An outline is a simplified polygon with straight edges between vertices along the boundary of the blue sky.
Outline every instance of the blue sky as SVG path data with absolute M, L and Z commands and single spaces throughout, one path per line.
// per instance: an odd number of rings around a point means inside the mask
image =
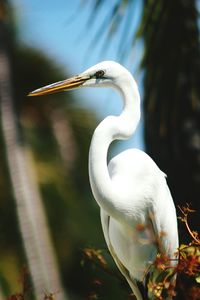
M 102 23 L 102 20 L 107 16 L 111 6 L 115 5 L 117 0 L 104 1 L 94 19 L 90 19 L 92 8 L 94 4 L 94 0 L 72 0 L 41 0 L 11 0 L 15 9 L 19 35 L 19 38 L 25 43 L 40 49 L 61 66 L 66 73 L 77 74 L 87 68 L 103 60 L 115 60 L 120 62 L 118 52 L 120 42 L 122 47 L 127 48 L 125 42 L 129 44 L 140 19 L 142 7 L 141 6 L 142 1 L 132 1 L 129 8 L 123 12 L 125 15 L 116 33 L 109 43 L 105 43 L 106 39 L 106 32 L 100 32 L 98 36 L 94 39 Z M 83 89 L 80 91 L 74 91 L 74 93 L 80 93 L 84 95 L 84 102 L 79 104 L 94 110 L 100 119 L 110 114 L 119 114 L 122 108 L 120 99 L 116 93 L 109 90 L 95 89 Z M 142 73 L 138 72 L 138 68 L 142 54 L 143 48 L 141 42 L 137 42 L 131 53 L 124 58 L 123 63 L 133 74 L 139 85 L 140 91 L 142 95 Z M 142 121 L 134 138 L 127 142 L 123 142 L 119 148 L 135 147 L 144 148 L 142 134 L 143 128 Z M 134 8 L 134 19 L 131 15 Z M 131 24 L 128 23 L 131 16 Z

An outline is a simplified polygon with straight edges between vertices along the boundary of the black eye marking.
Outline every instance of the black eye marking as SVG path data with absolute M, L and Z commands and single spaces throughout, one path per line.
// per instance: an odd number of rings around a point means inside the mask
M 105 72 L 102 70 L 97 71 L 95 74 L 94 74 L 96 78 L 100 78 L 104 76 Z

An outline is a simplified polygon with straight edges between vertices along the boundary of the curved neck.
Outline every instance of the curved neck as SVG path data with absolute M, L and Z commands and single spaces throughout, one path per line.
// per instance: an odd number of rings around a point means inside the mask
M 107 160 L 108 149 L 113 140 L 120 139 L 127 139 L 134 133 L 140 118 L 140 99 L 138 90 L 135 82 L 131 75 L 127 73 L 130 78 L 126 78 L 126 83 L 119 84 L 114 86 L 122 96 L 124 104 L 124 108 L 122 112 L 119 116 L 110 116 L 104 119 L 95 130 L 92 139 L 89 154 L 89 172 L 90 182 L 94 197 L 99 205 L 111 216 L 117 218 L 120 212 L 120 208 L 116 206 L 116 202 L 115 200 L 117 195 L 111 180 L 108 169 Z

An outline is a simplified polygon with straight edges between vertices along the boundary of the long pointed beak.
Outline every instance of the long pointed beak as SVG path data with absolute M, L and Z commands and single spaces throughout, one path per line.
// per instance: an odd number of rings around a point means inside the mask
M 39 96 L 46 95 L 72 89 L 77 88 L 83 85 L 83 83 L 87 81 L 90 77 L 85 75 L 80 75 L 78 76 L 72 77 L 72 78 L 57 82 L 43 87 L 37 89 L 29 93 L 28 96 Z

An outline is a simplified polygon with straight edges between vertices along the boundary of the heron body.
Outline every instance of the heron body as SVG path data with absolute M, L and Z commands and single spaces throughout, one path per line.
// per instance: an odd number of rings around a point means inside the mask
M 154 262 L 158 253 L 162 253 L 172 259 L 175 259 L 175 253 L 178 247 L 177 219 L 174 204 L 166 182 L 166 176 L 146 153 L 137 149 L 131 149 L 124 151 L 115 157 L 107 165 L 107 157 L 110 144 L 115 140 L 128 139 L 133 135 L 140 119 L 140 98 L 137 85 L 130 72 L 118 63 L 111 61 L 105 61 L 90 68 L 81 74 L 70 79 L 59 82 L 39 89 L 29 94 L 32 96 L 46 94 L 77 87 L 110 87 L 115 89 L 121 94 L 123 101 L 123 108 L 122 113 L 118 116 L 109 116 L 100 123 L 93 134 L 89 154 L 89 172 L 90 182 L 93 194 L 101 210 L 101 220 L 103 231 L 108 248 L 122 274 L 124 275 L 137 299 L 139 300 L 143 298 L 137 285 L 137 281 L 143 281 L 150 265 Z

